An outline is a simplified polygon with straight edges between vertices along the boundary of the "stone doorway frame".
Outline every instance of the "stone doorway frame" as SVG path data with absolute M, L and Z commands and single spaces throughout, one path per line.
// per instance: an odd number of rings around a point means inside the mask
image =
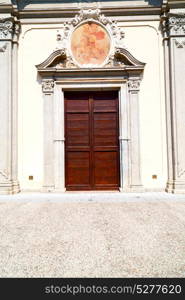
M 42 63 L 36 66 L 39 74 L 42 80 L 42 88 L 44 99 L 44 180 L 43 191 L 47 191 L 65 192 L 65 184 L 64 180 L 65 176 L 65 161 L 64 156 L 65 152 L 64 125 L 64 90 L 72 90 L 117 89 L 119 92 L 119 128 L 120 152 L 120 191 L 142 191 L 141 174 L 140 145 L 139 120 L 139 89 L 145 64 L 139 61 L 128 51 L 124 45 L 124 32 L 118 26 L 116 21 L 104 16 L 98 8 L 92 8 L 88 9 L 83 9 L 73 18 L 63 24 L 63 31 L 59 31 L 57 35 L 58 46 L 56 50 Z M 111 49 L 109 54 L 103 65 L 81 66 L 77 64 L 70 50 L 71 44 L 71 36 L 75 29 L 83 24 L 94 22 L 103 28 L 107 33 L 110 39 Z
M 131 191 L 134 192 L 143 191 L 141 179 L 140 139 L 139 126 L 139 90 L 142 72 L 144 66 L 141 68 L 133 67 L 128 70 L 119 68 L 99 69 L 72 69 L 68 70 L 64 69 L 59 70 L 50 68 L 42 69 L 37 66 L 39 73 L 42 78 L 42 89 L 44 100 L 44 177 L 43 192 L 65 192 L 65 158 L 64 160 L 65 150 L 64 123 L 64 91 L 107 90 L 118 90 L 119 98 L 119 129 L 120 151 L 120 191 L 125 192 Z
M 140 83 L 145 64 L 136 59 L 126 48 L 124 44 L 124 33 L 115 20 L 108 18 L 102 14 L 99 8 L 84 8 L 73 18 L 63 24 L 63 30 L 57 34 L 58 47 L 44 62 L 36 66 L 39 74 L 42 79 L 42 88 L 44 99 L 44 180 L 43 191 L 47 191 L 65 192 L 65 169 L 65 161 L 64 157 L 65 151 L 64 126 L 64 90 L 72 90 L 117 89 L 119 92 L 119 129 L 120 151 L 120 191 L 142 191 L 141 174 L 139 114 L 139 91 Z M 86 65 L 81 66 L 77 64 L 71 52 L 71 38 L 74 30 L 83 24 L 94 22 L 104 29 L 109 37 L 111 46 L 109 54 L 103 65 Z

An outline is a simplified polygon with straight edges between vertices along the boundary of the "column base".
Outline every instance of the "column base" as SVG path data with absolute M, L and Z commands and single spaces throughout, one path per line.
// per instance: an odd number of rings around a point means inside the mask
M 60 189 L 58 188 L 54 190 L 53 193 L 65 193 L 66 192 L 66 188 L 61 189 L 63 188 Z
M 120 188 L 120 190 L 119 188 L 120 192 L 123 192 L 130 193 L 128 192 L 133 193 L 141 193 L 145 192 L 145 190 L 143 186 L 141 185 L 132 185 L 134 186 Z
M 45 193 L 53 193 L 55 191 L 55 187 L 53 186 L 43 186 L 42 188 L 42 192 Z
M 185 182 L 183 181 L 170 181 L 172 182 L 167 182 L 166 188 L 165 191 L 169 193 L 178 194 L 185 194 Z
M 42 192 L 45 193 L 62 193 L 66 192 L 66 188 L 56 188 L 53 186 L 43 186 L 42 188 Z
M 18 181 L 13 181 L 12 189 L 13 193 L 14 194 L 18 193 L 22 190 L 20 190 L 20 185 Z
M 1 182 L 0 185 L 0 194 L 3 195 L 10 195 L 15 194 L 20 192 L 20 187 L 18 182 L 16 181 L 12 182 L 14 181 L 10 181 L 8 182 Z

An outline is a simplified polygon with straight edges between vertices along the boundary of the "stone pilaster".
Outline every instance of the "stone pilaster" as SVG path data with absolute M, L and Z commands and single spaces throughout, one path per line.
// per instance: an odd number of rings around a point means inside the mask
M 12 151 L 12 171 L 13 189 L 13 193 L 19 192 L 20 190 L 18 179 L 18 127 L 18 45 L 20 30 L 20 24 L 17 22 L 15 22 L 14 27 L 14 31 L 12 43 L 12 95 L 12 125 L 13 123 L 12 130 L 12 146 L 13 144 Z
M 54 91 L 54 81 L 51 79 L 44 79 L 42 82 L 42 90 L 44 97 L 44 178 L 43 191 L 48 192 L 49 192 L 53 191 L 55 186 L 54 185 L 55 180 L 54 175 L 54 134 L 53 130 L 54 126 L 54 119 L 53 121 L 54 109 L 53 97 Z
M 55 84 L 54 99 L 54 140 L 55 168 L 54 173 L 55 171 L 55 192 L 63 192 L 66 190 L 65 187 L 65 144 L 64 129 L 64 125 L 65 121 L 64 120 L 65 116 L 64 109 L 64 92 L 59 84 Z
M 129 145 L 130 139 L 129 124 L 129 117 L 128 113 L 129 109 L 129 103 L 128 98 L 127 83 L 125 82 L 121 87 L 119 93 L 119 132 L 120 152 L 120 191 L 123 192 L 129 190 L 129 182 L 130 184 L 129 175 L 130 168 L 129 161 Z
M 129 119 L 130 121 L 130 135 L 131 139 L 129 144 L 130 146 L 130 182 L 129 184 L 132 191 L 142 191 L 143 187 L 141 181 L 141 167 L 140 146 L 140 134 L 139 127 L 140 129 L 139 118 L 139 97 L 140 79 L 138 78 L 130 78 L 128 82 L 129 101 L 130 115 Z
M 165 16 L 163 21 L 164 43 L 164 51 L 166 71 L 165 73 L 166 77 L 166 105 L 167 119 L 168 163 L 168 178 L 166 191 L 176 193 L 185 193 L 185 138 L 185 97 L 185 57 L 185 14 L 169 13 Z
M 19 191 L 19 186 L 17 176 L 17 84 L 16 80 L 17 76 L 17 51 L 15 46 L 14 48 L 14 40 L 16 35 L 18 40 L 18 23 L 16 23 L 13 17 L 5 18 L 0 18 L 0 68 L 1 72 L 0 85 L 0 118 L 1 122 L 0 131 L 0 194 L 11 194 Z

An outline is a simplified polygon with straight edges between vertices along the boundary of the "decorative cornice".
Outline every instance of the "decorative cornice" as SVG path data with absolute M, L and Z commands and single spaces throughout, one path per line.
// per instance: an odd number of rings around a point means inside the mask
M 138 93 L 140 88 L 140 80 L 138 79 L 130 79 L 128 82 L 128 89 L 130 93 Z
M 60 17 L 65 18 L 66 16 L 70 17 L 74 17 L 74 14 L 78 13 L 79 8 L 86 6 L 84 8 L 95 6 L 97 8 L 100 1 L 88 1 L 76 0 L 77 5 L 63 5 L 63 3 L 68 1 L 49 1 L 53 4 L 50 6 L 48 6 L 48 1 L 39 1 L 39 7 L 35 1 L 31 1 L 23 0 L 21 1 L 17 1 L 18 6 L 17 13 L 19 16 L 23 17 L 23 16 L 27 17 L 31 15 L 36 18 L 51 17 L 55 18 L 60 13 Z M 101 6 L 101 11 L 108 16 L 131 16 L 131 19 L 135 15 L 147 16 L 150 15 L 159 15 L 161 12 L 161 5 L 152 3 L 151 6 L 148 1 L 143 1 L 143 5 L 139 2 L 137 5 L 137 1 L 128 1 L 129 5 L 126 1 L 120 1 L 119 6 L 119 10 L 116 5 L 114 6 L 108 1 Z M 29 3 L 29 5 L 25 5 L 26 2 Z M 159 0 L 155 2 L 160 2 Z
M 46 79 L 48 80 L 43 80 L 42 83 L 42 90 L 44 94 L 52 94 L 54 90 L 54 80 L 52 79 Z

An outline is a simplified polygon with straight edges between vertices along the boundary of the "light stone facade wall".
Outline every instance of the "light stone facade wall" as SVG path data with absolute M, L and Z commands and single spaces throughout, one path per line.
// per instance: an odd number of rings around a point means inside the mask
M 140 105 L 140 126 L 141 148 L 141 170 L 142 181 L 145 188 L 164 189 L 167 178 L 165 124 L 165 108 L 164 85 L 162 39 L 158 28 L 160 22 L 119 22 L 119 26 L 122 27 L 125 33 L 125 45 L 134 56 L 146 64 L 139 97 Z M 19 116 L 19 178 L 22 189 L 42 189 L 43 179 L 43 100 L 40 82 L 35 66 L 49 56 L 57 46 L 56 39 L 57 29 L 61 28 L 61 24 L 43 25 L 45 24 L 33 25 L 22 25 L 22 32 L 20 37 L 19 52 Z M 29 175 L 34 176 L 34 181 L 29 181 Z M 157 179 L 152 179 L 152 175 L 157 175 Z
M 0 87 L 0 116 L 1 120 L 0 137 L 0 193 L 13 193 L 21 191 L 42 191 L 44 186 L 47 186 L 46 192 L 53 186 L 53 190 L 64 191 L 64 155 L 62 126 L 63 118 L 63 109 L 59 98 L 63 99 L 63 91 L 65 87 L 60 78 L 51 83 L 52 87 L 48 94 L 43 85 L 49 73 L 41 74 L 38 69 L 38 65 L 44 62 L 59 46 L 56 41 L 57 31 L 62 32 L 64 28 L 64 22 L 71 20 L 84 8 L 98 7 L 106 17 L 117 21 L 117 26 L 125 31 L 124 46 L 139 61 L 145 63 L 144 70 L 140 85 L 129 76 L 123 78 L 123 82 L 119 84 L 120 76 L 115 85 L 120 91 L 120 123 L 121 167 L 121 189 L 126 192 L 129 185 L 131 191 L 135 191 L 135 186 L 142 187 L 142 191 L 153 190 L 165 190 L 169 192 L 185 193 L 185 161 L 184 124 L 185 107 L 184 103 L 185 95 L 184 85 L 185 39 L 185 0 L 180 0 L 96 1 L 36 1 L 0 1 L 0 66 L 1 70 Z M 98 87 L 111 88 L 111 79 L 104 84 L 99 83 Z M 76 87 L 85 87 L 80 83 Z M 57 122 L 61 123 L 57 130 Z M 29 176 L 33 176 L 33 180 L 29 180 Z

